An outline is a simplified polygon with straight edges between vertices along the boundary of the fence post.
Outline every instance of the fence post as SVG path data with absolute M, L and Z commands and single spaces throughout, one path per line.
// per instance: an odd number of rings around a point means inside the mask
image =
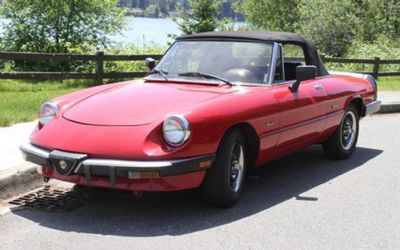
M 373 70 L 373 77 L 377 80 L 379 76 L 380 60 L 380 58 L 379 57 L 375 57 L 374 59 Z
M 96 54 L 97 58 L 96 63 L 96 84 L 99 85 L 103 84 L 104 68 L 104 52 L 102 51 L 98 51 Z

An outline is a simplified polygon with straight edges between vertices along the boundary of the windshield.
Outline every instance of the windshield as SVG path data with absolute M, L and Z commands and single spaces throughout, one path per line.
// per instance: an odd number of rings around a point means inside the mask
M 157 66 L 157 70 L 165 73 L 169 79 L 180 78 L 203 78 L 200 80 L 211 80 L 216 81 L 215 77 L 213 79 L 202 77 L 206 74 L 221 78 L 233 83 L 263 84 L 267 82 L 269 66 L 273 49 L 273 45 L 268 43 L 244 42 L 220 41 L 181 41 L 175 43 L 166 54 Z M 148 77 L 163 77 L 159 74 L 154 74 Z

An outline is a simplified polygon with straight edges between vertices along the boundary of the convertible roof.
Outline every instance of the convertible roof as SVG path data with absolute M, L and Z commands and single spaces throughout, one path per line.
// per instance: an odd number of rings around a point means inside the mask
M 242 32 L 209 32 L 201 33 L 179 37 L 178 40 L 206 39 L 210 38 L 229 39 L 238 39 L 255 40 L 268 41 L 286 43 L 308 43 L 305 39 L 299 35 L 293 33 L 281 32 L 256 31 L 255 31 L 246 31 Z
M 307 64 L 313 65 L 317 66 L 318 72 L 318 76 L 330 75 L 325 68 L 323 63 L 318 54 L 315 44 L 310 40 L 306 40 L 301 36 L 294 33 L 282 32 L 256 31 L 245 31 L 243 32 L 210 32 L 200 33 L 192 35 L 188 35 L 177 38 L 178 41 L 187 40 L 216 40 L 220 39 L 239 40 L 250 40 L 272 42 L 276 42 L 284 44 L 296 44 L 302 46 L 304 50 L 306 58 Z

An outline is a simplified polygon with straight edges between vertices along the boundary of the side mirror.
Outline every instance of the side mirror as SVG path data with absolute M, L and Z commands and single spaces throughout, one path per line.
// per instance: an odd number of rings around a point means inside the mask
M 289 88 L 290 88 L 291 92 L 297 92 L 301 82 L 303 81 L 315 79 L 317 75 L 317 67 L 313 65 L 308 65 L 306 66 L 300 66 L 296 67 L 296 82 L 292 84 Z
M 155 66 L 156 66 L 156 62 L 155 59 L 151 58 L 146 58 L 145 62 L 146 64 L 147 69 L 148 67 L 148 72 L 152 72 L 150 71 L 154 70 Z

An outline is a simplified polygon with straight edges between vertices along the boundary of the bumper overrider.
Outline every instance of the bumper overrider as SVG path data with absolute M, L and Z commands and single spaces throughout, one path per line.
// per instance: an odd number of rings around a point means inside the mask
M 367 104 L 366 105 L 366 109 L 365 111 L 366 115 L 370 115 L 376 113 L 380 110 L 381 105 L 381 101 L 373 101 Z
M 206 169 L 210 168 L 215 157 L 214 155 L 208 155 L 183 159 L 167 161 L 136 161 L 112 159 L 102 159 L 92 158 L 86 154 L 74 153 L 56 150 L 48 150 L 29 143 L 19 146 L 22 152 L 25 160 L 39 165 L 47 169 L 52 173 L 55 171 L 55 176 L 60 176 L 60 179 L 66 180 L 70 177 L 80 176 L 85 179 L 86 185 L 90 186 L 95 185 L 94 180 L 101 178 L 109 180 L 109 187 L 116 187 L 118 180 L 122 178 L 130 180 L 143 180 L 160 179 L 204 172 Z

